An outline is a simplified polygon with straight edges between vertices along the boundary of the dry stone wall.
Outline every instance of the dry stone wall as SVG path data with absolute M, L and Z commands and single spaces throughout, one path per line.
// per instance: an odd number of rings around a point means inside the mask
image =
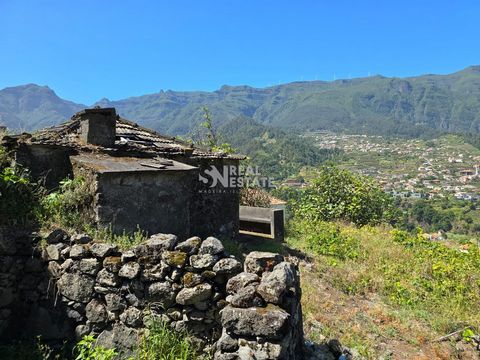
M 125 357 L 129 356 L 150 321 L 158 320 L 167 323 L 177 331 L 187 330 L 204 350 L 215 354 L 215 359 L 301 359 L 303 340 L 298 269 L 277 254 L 254 252 L 247 256 L 244 264 L 227 254 L 221 241 L 211 236 L 203 240 L 195 236 L 181 242 L 175 235 L 161 234 L 153 235 L 145 242 L 128 251 L 120 251 L 115 245 L 95 242 L 84 234 L 70 236 L 64 231 L 59 229 L 52 232 L 45 240 L 25 234 L 0 236 L 0 337 L 1 341 L 41 335 L 44 340 L 77 340 L 88 333 L 98 337 L 98 344 L 119 349 Z
M 283 257 L 278 254 L 262 252 L 252 252 L 245 258 L 244 271 L 230 278 L 227 283 L 226 290 L 229 295 L 226 299 L 228 304 L 220 313 L 222 328 L 222 337 L 218 340 L 215 356 L 215 360 L 252 359 L 303 359 L 303 337 L 302 316 L 300 300 L 301 294 L 299 277 L 297 267 L 290 263 L 284 261 Z

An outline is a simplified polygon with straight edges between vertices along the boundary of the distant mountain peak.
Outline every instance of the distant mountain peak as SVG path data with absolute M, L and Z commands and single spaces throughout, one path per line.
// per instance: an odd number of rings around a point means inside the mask
M 480 90 L 477 85 L 480 78 L 480 65 L 474 65 L 449 75 L 424 75 L 405 78 L 377 76 L 331 81 L 302 81 L 260 88 L 243 85 L 236 86 L 224 85 L 215 91 L 177 91 L 167 90 L 156 93 L 112 101 L 107 98 L 100 99 L 95 105 L 116 107 L 118 113 L 143 125 L 171 135 L 182 135 L 190 133 L 201 119 L 201 107 L 208 106 L 216 124 L 220 126 L 236 118 L 237 123 L 247 122 L 244 117 L 253 119 L 257 124 L 304 130 L 325 130 L 339 132 L 418 136 L 426 133 L 443 131 L 480 133 Z M 3 122 L 12 129 L 22 128 L 30 130 L 57 123 L 70 117 L 77 111 L 87 106 L 60 99 L 50 87 L 33 84 L 26 84 L 0 90 L 0 112 Z

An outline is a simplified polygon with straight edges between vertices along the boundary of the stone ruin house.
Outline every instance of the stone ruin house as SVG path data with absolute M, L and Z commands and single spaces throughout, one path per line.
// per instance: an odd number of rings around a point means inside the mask
M 48 189 L 54 189 L 62 179 L 82 176 L 93 181 L 95 190 L 94 203 L 95 218 L 98 225 L 111 226 L 115 232 L 134 231 L 138 227 L 151 234 L 160 233 L 171 233 L 181 237 L 192 235 L 204 236 L 214 234 L 221 234 L 234 237 L 237 233 L 239 221 L 239 194 L 235 191 L 220 189 L 213 192 L 209 185 L 198 180 L 201 172 L 213 166 L 222 169 L 226 165 L 238 166 L 242 156 L 215 153 L 142 127 L 117 115 L 115 108 L 95 108 L 79 111 L 66 123 L 31 134 L 24 134 L 4 137 L 3 144 L 14 153 L 16 163 L 29 169 L 34 179 L 41 179 Z

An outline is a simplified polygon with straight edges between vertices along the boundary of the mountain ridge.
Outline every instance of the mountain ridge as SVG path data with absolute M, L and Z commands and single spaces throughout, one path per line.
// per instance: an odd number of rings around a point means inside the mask
M 156 93 L 141 95 L 113 101 L 103 98 L 92 105 L 113 106 L 123 116 L 167 134 L 182 135 L 189 133 L 202 121 L 202 106 L 208 106 L 218 127 L 240 116 L 251 118 L 264 125 L 303 130 L 321 130 L 389 135 L 418 136 L 425 133 L 444 132 L 480 132 L 480 65 L 474 65 L 453 73 L 442 75 L 428 74 L 402 78 L 377 76 L 329 81 L 299 81 L 262 88 L 257 88 L 246 85 L 233 86 L 225 85 L 214 91 L 182 91 L 162 90 Z M 24 128 L 28 130 L 55 124 L 70 117 L 74 112 L 87 106 L 59 98 L 50 87 L 27 84 L 0 90 L 0 122 L 13 129 Z

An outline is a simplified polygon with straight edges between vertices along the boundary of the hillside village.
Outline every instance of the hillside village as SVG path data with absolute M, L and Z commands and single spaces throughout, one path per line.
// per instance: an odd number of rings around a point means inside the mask
M 348 160 L 342 162 L 342 166 L 348 169 L 356 171 L 362 174 L 375 177 L 385 190 L 399 197 L 428 198 L 444 197 L 451 194 L 458 199 L 475 201 L 479 200 L 480 184 L 479 168 L 480 164 L 480 150 L 464 142 L 460 137 L 453 135 L 444 136 L 433 140 L 389 138 L 380 136 L 350 135 L 317 132 L 304 135 L 314 139 L 318 147 L 330 149 L 336 148 L 345 151 Z

